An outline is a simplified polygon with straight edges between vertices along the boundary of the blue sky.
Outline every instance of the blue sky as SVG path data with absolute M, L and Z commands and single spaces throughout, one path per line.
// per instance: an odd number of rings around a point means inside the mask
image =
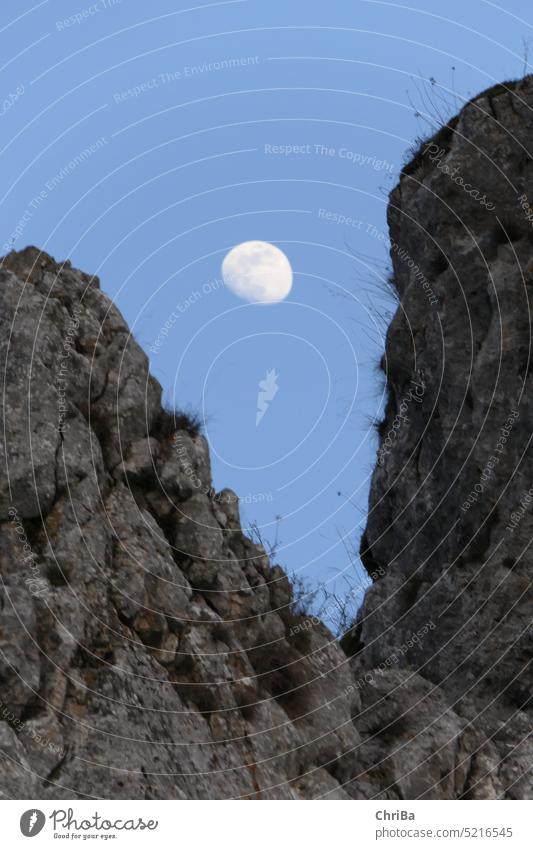
M 410 144 L 463 100 L 496 82 L 523 75 L 528 39 L 533 47 L 533 17 L 529 0 L 507 0 L 504 7 L 485 0 L 410 3 L 337 0 L 327 4 L 250 0 L 217 3 L 50 0 L 38 3 L 19 0 L 2 4 L 0 22 L 3 45 L 1 127 L 2 187 L 0 244 L 21 248 L 30 243 L 101 277 L 103 287 L 115 300 L 144 348 L 171 404 L 201 411 L 211 447 L 215 487 L 231 486 L 240 495 L 244 524 L 256 521 L 265 540 L 279 539 L 278 561 L 311 585 L 323 582 L 339 592 L 365 584 L 355 555 L 365 521 L 369 482 L 378 444 L 371 425 L 383 404 L 383 384 L 377 368 L 391 305 L 381 287 L 387 272 L 386 203 Z M 220 265 L 229 248 L 250 238 L 273 242 L 286 252 L 294 269 L 294 287 L 286 302 L 268 307 L 242 303 L 220 284 Z M 260 424 L 256 425 L 258 384 L 275 368 L 278 390 Z

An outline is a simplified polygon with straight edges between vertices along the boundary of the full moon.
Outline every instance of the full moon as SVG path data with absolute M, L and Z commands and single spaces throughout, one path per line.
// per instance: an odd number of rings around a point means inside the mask
M 236 246 L 226 256 L 222 264 L 222 274 L 225 285 L 237 296 L 251 303 L 274 304 L 286 298 L 292 288 L 293 274 L 289 260 L 281 250 L 271 243 L 260 241 L 247 241 Z

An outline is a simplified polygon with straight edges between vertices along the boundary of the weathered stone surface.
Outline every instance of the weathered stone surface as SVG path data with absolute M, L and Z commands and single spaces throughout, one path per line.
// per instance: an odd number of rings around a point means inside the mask
M 533 77 L 490 91 L 475 99 L 408 165 L 390 200 L 389 213 L 394 279 L 401 302 L 388 331 L 384 362 L 389 399 L 371 491 L 368 524 L 362 543 L 362 558 L 376 579 L 347 643 L 354 655 L 352 669 L 361 686 L 363 716 L 355 720 L 364 738 L 360 754 L 373 794 L 398 798 L 532 798 L 533 777 L 528 766 L 525 739 L 532 729 L 533 658 L 531 564 L 533 455 L 531 447 L 532 397 L 530 357 L 533 224 L 523 198 L 533 199 Z M 375 703 L 368 721 L 363 709 Z
M 172 415 L 160 409 L 160 386 L 148 375 L 147 362 L 115 307 L 99 289 L 97 281 L 31 248 L 5 257 L 1 274 L 0 352 L 8 377 L 0 535 L 0 565 L 3 587 L 0 609 L 0 791 L 11 797 L 204 798 L 267 798 L 346 797 L 340 785 L 351 772 L 359 737 L 350 717 L 352 698 L 344 693 L 350 680 L 347 660 L 325 628 L 315 628 L 311 635 L 296 633 L 289 585 L 281 569 L 272 567 L 264 551 L 241 532 L 237 497 L 227 489 L 217 496 L 211 486 L 208 445 L 193 427 L 176 431 Z

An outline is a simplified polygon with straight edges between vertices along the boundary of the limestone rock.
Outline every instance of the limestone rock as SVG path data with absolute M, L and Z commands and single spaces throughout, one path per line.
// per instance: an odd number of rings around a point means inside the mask
M 530 487 L 533 474 L 531 443 L 532 397 L 530 356 L 533 225 L 526 206 L 533 198 L 533 76 L 516 83 L 496 87 L 473 99 L 408 165 L 390 199 L 389 218 L 395 284 L 401 302 L 389 328 L 384 361 L 389 399 L 371 488 L 368 523 L 361 545 L 362 559 L 375 578 L 347 645 L 354 655 L 352 666 L 364 705 L 372 705 L 376 728 L 359 725 L 364 741 L 360 754 L 375 792 L 395 798 L 531 798 L 533 778 L 526 766 L 526 739 L 532 728 L 533 669 L 531 559 L 528 549 L 533 533 Z M 394 419 L 402 411 L 409 420 L 393 431 Z
M 116 307 L 100 290 L 98 281 L 32 248 L 5 256 L 1 273 L 0 355 L 8 376 L 2 497 L 0 501 L 0 567 L 4 586 L 0 608 L 0 674 L 4 715 L 0 709 L 0 790 L 13 798 L 262 798 L 345 797 L 340 784 L 351 773 L 358 739 L 346 694 L 348 661 L 329 633 L 320 626 L 309 641 L 294 639 L 290 587 L 280 567 L 272 567 L 264 551 L 242 534 L 237 497 L 227 489 L 217 496 L 212 489 L 208 447 L 204 436 L 173 425 L 173 416 L 160 408 L 160 387 L 148 373 L 146 356 L 134 341 Z

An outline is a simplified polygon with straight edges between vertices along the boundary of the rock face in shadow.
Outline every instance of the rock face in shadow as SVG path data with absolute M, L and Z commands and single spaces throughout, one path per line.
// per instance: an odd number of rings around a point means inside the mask
M 119 312 L 93 278 L 32 248 L 3 258 L 0 270 L 0 358 L 3 390 L 0 516 L 0 794 L 9 798 L 300 799 L 529 798 L 533 795 L 531 571 L 530 543 L 533 532 L 532 386 L 530 301 L 533 291 L 533 164 L 533 80 L 496 88 L 475 99 L 415 157 L 392 194 L 389 213 L 395 280 L 400 302 L 388 332 L 384 362 L 389 398 L 371 490 L 368 525 L 362 540 L 362 559 L 374 581 L 354 626 L 339 645 L 321 622 L 297 613 L 287 577 L 241 530 L 237 495 L 211 489 L 208 445 L 192 423 L 161 409 L 161 390 Z
M 132 337 L 121 315 L 94 279 L 30 247 L 3 259 L 0 274 L 0 359 L 4 380 L 0 521 L 1 578 L 0 627 L 0 791 L 5 797 L 202 798 L 348 798 L 341 785 L 350 777 L 359 736 L 350 718 L 359 696 L 352 691 L 348 660 L 326 628 L 296 615 L 287 576 L 240 530 L 238 498 L 230 491 L 213 492 L 207 442 L 184 417 L 175 419 L 160 407 L 161 388 L 149 374 L 147 358 Z
M 346 645 L 353 654 L 352 667 L 356 679 L 370 681 L 361 688 L 363 713 L 356 724 L 364 739 L 359 752 L 368 769 L 369 793 L 392 798 L 531 798 L 533 657 L 532 599 L 533 477 L 533 384 L 531 318 L 533 287 L 533 150 L 533 77 L 516 84 L 495 87 L 467 104 L 458 117 L 426 144 L 405 170 L 389 204 L 391 255 L 400 303 L 388 331 L 384 363 L 389 399 L 371 491 L 368 525 L 362 541 L 362 558 L 376 578 Z

